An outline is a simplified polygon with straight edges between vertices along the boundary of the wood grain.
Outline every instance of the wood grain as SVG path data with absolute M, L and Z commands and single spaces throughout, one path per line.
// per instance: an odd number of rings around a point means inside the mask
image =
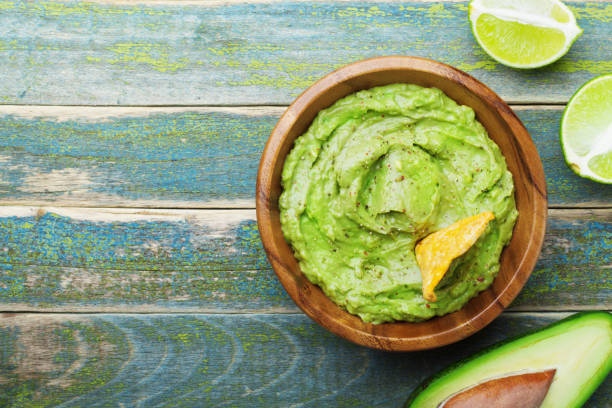
M 254 188 L 258 161 L 269 134 L 285 107 L 217 108 L 128 108 L 0 106 L 0 203 L 9 204 L 132 207 L 193 208 L 254 208 Z M 560 207 L 612 207 L 612 189 L 576 176 L 565 163 L 558 140 L 558 127 L 562 112 L 562 107 L 519 106 L 514 109 L 529 131 L 539 151 L 546 175 L 550 206 Z
M 0 207 L 0 262 L 3 272 L 0 276 L 0 310 L 145 312 L 218 311 L 241 311 L 296 312 L 297 308 L 283 290 L 265 258 L 253 210 L 207 211 L 169 210 L 52 209 Z M 552 210 L 541 256 L 529 281 L 513 305 L 514 310 L 567 310 L 612 308 L 612 282 L 609 277 L 612 260 L 612 210 Z
M 256 190 L 256 211 L 259 232 L 269 261 L 284 288 L 300 309 L 317 322 L 334 333 L 361 345 L 389 351 L 414 351 L 444 346 L 468 337 L 494 320 L 519 294 L 534 268 L 543 243 L 546 227 L 548 201 L 543 167 L 536 148 L 528 132 L 509 106 L 489 88 L 464 72 L 445 64 L 428 59 L 402 56 L 392 56 L 365 60 L 348 65 L 320 79 L 297 98 L 277 122 L 265 146 L 258 170 Z M 457 311 L 417 323 L 393 322 L 374 324 L 365 322 L 357 316 L 338 306 L 304 275 L 291 248 L 283 235 L 279 205 L 282 189 L 281 182 L 285 160 L 296 140 L 312 126 L 318 126 L 319 113 L 348 95 L 373 87 L 406 82 L 424 87 L 436 87 L 459 104 L 469 106 L 492 140 L 499 148 L 512 175 L 514 187 L 514 198 L 519 215 L 513 229 L 512 237 L 501 254 L 499 271 L 490 286 L 474 296 Z M 409 103 L 383 107 L 380 113 L 411 107 Z M 364 111 L 378 105 L 376 100 L 374 104 L 361 101 Z M 359 110 L 346 110 L 345 114 L 360 115 Z
M 129 108 L 26 106 L 22 104 L 117 105 L 285 105 L 317 78 L 339 66 L 371 55 L 410 54 L 436 58 L 467 70 L 513 103 L 563 103 L 585 80 L 611 70 L 612 6 L 606 1 L 568 2 L 585 33 L 559 63 L 543 70 L 527 72 L 506 69 L 488 58 L 477 46 L 468 29 L 465 2 L 331 2 L 236 0 L 101 0 L 91 1 L 0 0 L 0 103 L 23 106 L 0 106 L 0 204 L 21 207 L 0 207 L 0 310 L 147 312 L 221 312 L 229 314 L 188 315 L 10 314 L 0 315 L 0 406 L 20 407 L 265 406 L 398 406 L 420 379 L 494 341 L 561 318 L 560 314 L 507 313 L 470 340 L 437 351 L 394 355 L 359 348 L 328 333 L 297 311 L 265 261 L 252 211 L 210 211 L 74 208 L 38 209 L 37 204 L 85 207 L 252 208 L 256 167 L 263 145 L 283 108 Z M 512 310 L 610 309 L 612 216 L 609 210 L 552 210 L 544 251 L 529 282 Z M 560 109 L 531 107 L 517 112 L 531 132 L 544 163 L 551 205 L 558 207 L 610 207 L 612 191 L 575 177 L 565 166 L 556 141 Z M 608 407 L 612 383 L 609 378 L 585 407 Z
M 473 40 L 467 17 L 467 2 L 342 2 L 276 1 L 269 3 L 229 2 L 186 2 L 104 2 L 1 0 L 0 5 L 0 57 L 4 61 L 0 70 L 3 81 L 0 91 L 0 103 L 13 104 L 110 105 L 194 105 L 287 104 L 315 80 L 336 68 L 364 58 L 385 55 L 414 55 L 440 60 L 473 74 L 510 102 L 565 103 L 578 87 L 592 77 L 612 71 L 612 6 L 605 2 L 568 2 L 584 32 L 566 56 L 552 66 L 537 70 L 514 70 L 500 65 L 488 57 Z
M 262 114 L 260 109 L 246 108 L 228 110 L 193 108 L 187 111 L 182 109 L 128 108 L 62 108 L 2 107 L 0 111 L 5 113 L 0 119 L 0 179 L 0 200 L 5 203 L 44 202 L 60 205 L 155 207 L 254 207 L 253 199 L 256 170 L 263 145 L 280 112 L 277 108 Z
M 193 407 L 197 406 L 216 407 L 393 407 L 400 406 L 417 384 L 442 368 L 495 342 L 506 338 L 509 332 L 517 335 L 560 319 L 564 314 L 534 314 L 512 313 L 504 315 L 470 339 L 445 348 L 426 352 L 391 354 L 358 347 L 324 330 L 302 314 L 274 315 L 65 315 L 44 314 L 6 315 L 0 317 L 0 405 L 20 407 Z M 584 408 L 608 408 L 612 378 L 607 378 Z

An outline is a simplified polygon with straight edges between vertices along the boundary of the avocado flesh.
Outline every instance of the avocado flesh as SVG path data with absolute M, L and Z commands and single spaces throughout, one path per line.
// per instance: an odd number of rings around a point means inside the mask
M 404 406 L 410 408 L 436 407 L 450 396 L 487 380 L 526 371 L 530 372 L 556 368 L 556 374 L 541 407 L 546 408 L 569 408 L 580 407 L 606 377 L 612 368 L 612 315 L 606 312 L 587 312 L 576 314 L 538 331 L 510 341 L 495 345 L 484 351 L 444 370 L 418 389 Z

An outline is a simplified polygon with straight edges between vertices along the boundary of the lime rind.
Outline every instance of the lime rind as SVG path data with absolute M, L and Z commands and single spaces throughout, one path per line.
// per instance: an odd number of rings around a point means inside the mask
M 582 34 L 583 30 L 577 25 L 575 17 L 569 8 L 558 0 L 539 1 L 535 0 L 529 3 L 530 13 L 516 8 L 507 7 L 512 1 L 504 1 L 488 2 L 484 0 L 472 0 L 469 4 L 469 19 L 474 37 L 483 50 L 492 58 L 502 64 L 513 68 L 524 69 L 539 68 L 550 64 L 558 60 L 567 53 L 577 38 Z M 541 28 L 557 30 L 565 35 L 565 42 L 558 52 L 546 59 L 535 63 L 514 63 L 495 54 L 480 36 L 477 27 L 478 18 L 485 13 L 501 20 Z M 550 9 L 544 7 L 544 3 L 551 5 Z M 506 3 L 506 8 L 501 4 Z
M 582 97 L 592 88 L 602 82 L 610 82 L 609 89 L 612 89 L 612 74 L 604 74 L 589 81 L 580 87 L 570 99 L 565 109 L 561 119 L 560 128 L 560 140 L 563 153 L 567 165 L 579 176 L 601 183 L 608 184 L 612 184 L 612 175 L 610 178 L 604 177 L 592 171 L 591 166 L 593 162 L 604 157 L 609 157 L 612 152 L 612 119 L 605 129 L 602 131 L 594 145 L 590 148 L 588 153 L 581 155 L 577 154 L 569 145 L 566 139 L 567 127 L 566 125 L 571 115 L 584 115 L 590 112 L 574 112 L 576 103 Z M 612 118 L 612 112 L 609 112 L 609 117 Z M 607 112 L 601 112 L 602 116 Z

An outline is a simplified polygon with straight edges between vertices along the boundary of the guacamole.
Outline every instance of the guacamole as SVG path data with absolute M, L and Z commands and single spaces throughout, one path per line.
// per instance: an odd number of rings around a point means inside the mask
M 306 277 L 321 288 L 335 303 L 368 322 L 419 321 L 458 310 L 470 299 L 490 285 L 498 271 L 501 251 L 510 239 L 517 216 L 512 176 L 497 145 L 490 139 L 471 108 L 459 105 L 438 89 L 406 84 L 393 84 L 351 94 L 319 113 L 305 133 L 297 139 L 285 162 L 282 175 L 283 192 L 279 201 L 282 229 Z M 437 302 L 426 302 L 421 293 L 422 279 L 415 257 L 415 246 L 422 238 L 459 220 L 485 211 L 492 211 L 495 217 L 473 247 L 454 261 L 435 291 Z

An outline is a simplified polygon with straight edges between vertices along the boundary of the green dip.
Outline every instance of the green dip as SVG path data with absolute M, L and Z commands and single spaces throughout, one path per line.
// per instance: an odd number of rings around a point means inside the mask
M 396 320 L 419 321 L 458 310 L 470 299 L 490 285 L 498 271 L 501 251 L 510 239 L 517 216 L 512 176 L 497 145 L 490 139 L 471 108 L 457 104 L 438 89 L 406 84 L 393 84 L 351 94 L 318 114 L 307 131 L 297 139 L 285 162 L 282 175 L 283 192 L 280 200 L 282 230 L 307 278 L 322 289 L 335 303 L 368 322 L 379 323 Z M 429 303 L 422 296 L 420 270 L 415 259 L 414 248 L 420 239 L 459 220 L 485 211 L 492 211 L 496 217 L 474 246 L 464 255 L 455 260 L 436 289 L 437 302 Z

